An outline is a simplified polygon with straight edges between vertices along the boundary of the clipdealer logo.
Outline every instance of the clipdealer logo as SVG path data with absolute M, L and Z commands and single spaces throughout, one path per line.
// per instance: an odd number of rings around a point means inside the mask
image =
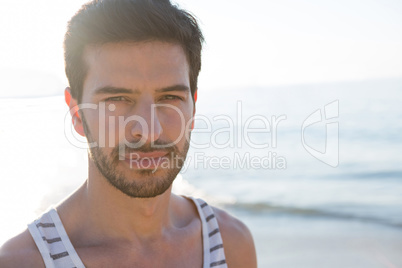
M 339 101 L 337 100 L 326 105 L 323 110 L 318 109 L 310 115 L 307 118 L 303 123 L 301 130 L 301 138 L 302 144 L 305 150 L 315 158 L 324 163 L 332 167 L 337 167 L 339 164 L 339 121 L 337 120 L 339 117 Z M 320 123 L 325 123 L 326 133 L 325 143 L 325 147 L 322 151 L 307 144 L 305 138 L 305 130 L 311 126 Z
M 220 114 L 210 118 L 204 115 L 197 114 L 191 121 L 185 123 L 183 114 L 177 107 L 166 105 L 165 109 L 171 108 L 180 116 L 181 122 L 181 133 L 172 144 L 176 144 L 184 137 L 189 139 L 185 132 L 194 120 L 203 122 L 206 127 L 194 128 L 192 133 L 206 134 L 209 138 L 200 143 L 192 139 L 188 141 L 193 149 L 206 149 L 210 148 L 221 149 L 240 149 L 246 147 L 253 151 L 241 153 L 234 151 L 232 156 L 211 156 L 201 153 L 196 154 L 192 157 L 188 154 L 186 163 L 192 162 L 197 167 L 223 169 L 233 168 L 244 169 L 287 169 L 286 157 L 277 154 L 275 150 L 278 145 L 278 129 L 280 122 L 288 120 L 286 115 L 268 117 L 257 114 L 243 119 L 243 112 L 242 101 L 237 101 L 236 117 Z M 304 120 L 301 127 L 301 142 L 304 149 L 316 159 L 332 167 L 337 167 L 339 163 L 339 110 L 339 101 L 337 100 L 324 106 L 324 109 L 317 109 Z M 126 145 L 130 145 L 127 140 L 116 141 L 116 137 L 129 126 L 135 124 L 141 124 L 144 134 L 137 148 L 140 148 L 142 140 L 146 139 L 147 135 L 153 135 L 152 128 L 154 124 L 134 114 L 128 118 L 121 116 L 107 116 L 107 111 L 115 111 L 113 105 L 106 106 L 104 102 L 99 104 L 80 104 L 79 110 L 85 109 L 98 110 L 99 115 L 98 119 L 99 133 L 97 142 L 87 143 L 75 135 L 68 112 L 65 117 L 65 136 L 70 143 L 79 148 L 106 147 L 106 140 L 109 147 L 117 146 L 116 142 Z M 314 125 L 321 125 L 325 123 L 326 136 L 324 151 L 309 145 L 306 141 L 306 129 Z M 151 105 L 151 118 L 155 120 L 155 110 L 161 105 Z M 251 138 L 255 134 L 264 137 L 256 140 Z M 256 154 L 261 154 L 261 150 L 265 150 L 263 157 Z M 221 126 L 215 130 L 214 125 Z M 221 137 L 226 137 L 223 142 Z

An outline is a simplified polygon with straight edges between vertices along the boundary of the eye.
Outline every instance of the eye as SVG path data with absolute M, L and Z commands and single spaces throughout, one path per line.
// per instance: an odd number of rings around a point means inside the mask
M 179 96 L 173 95 L 167 95 L 165 96 L 161 99 L 168 100 L 183 100 L 183 98 Z
M 128 100 L 124 97 L 120 96 L 116 96 L 114 97 L 110 97 L 104 100 L 107 101 L 115 102 L 122 101 L 126 101 Z

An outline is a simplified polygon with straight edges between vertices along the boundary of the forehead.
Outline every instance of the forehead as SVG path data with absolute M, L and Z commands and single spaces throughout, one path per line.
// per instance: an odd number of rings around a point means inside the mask
M 129 88 L 137 90 L 151 90 L 179 84 L 189 86 L 189 65 L 183 48 L 177 44 L 161 42 L 146 42 L 142 43 L 115 43 L 98 46 L 87 47 L 84 53 L 84 60 L 88 67 L 87 75 L 83 87 L 84 91 L 83 96 L 90 94 L 97 88 L 105 86 L 109 86 Z

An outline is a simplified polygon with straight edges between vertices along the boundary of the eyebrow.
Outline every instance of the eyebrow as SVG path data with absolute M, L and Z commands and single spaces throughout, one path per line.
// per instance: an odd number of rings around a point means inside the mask
M 104 86 L 106 87 L 101 87 L 95 90 L 94 94 L 98 95 L 105 94 L 140 94 L 139 90 L 135 90 L 124 88 L 109 86 Z M 190 92 L 190 88 L 188 86 L 182 85 L 178 84 L 180 85 L 176 85 L 163 88 L 155 90 L 155 91 L 159 93 L 176 91 L 185 92 Z
M 134 94 L 139 94 L 139 91 L 137 90 L 133 90 L 125 88 L 114 87 L 110 86 L 104 86 L 106 87 L 101 87 L 95 90 L 94 94 L 98 95 L 105 94 L 131 94 L 136 93 Z
M 156 90 L 157 93 L 161 92 L 161 93 L 165 92 L 178 91 L 185 92 L 185 91 L 189 92 L 190 90 L 191 89 L 187 86 L 183 85 L 178 84 L 180 85 L 176 85 L 163 88 L 159 89 Z

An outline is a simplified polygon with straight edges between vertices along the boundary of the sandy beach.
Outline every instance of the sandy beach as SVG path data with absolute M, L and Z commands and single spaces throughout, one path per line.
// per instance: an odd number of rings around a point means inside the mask
M 390 226 L 352 220 L 341 220 L 312 217 L 307 217 L 268 215 L 264 217 L 256 214 L 252 215 L 237 211 L 231 210 L 231 213 L 242 219 L 250 228 L 255 240 L 259 267 L 264 268 L 272 267 L 289 268 L 340 268 L 397 268 L 402 267 L 402 229 Z

